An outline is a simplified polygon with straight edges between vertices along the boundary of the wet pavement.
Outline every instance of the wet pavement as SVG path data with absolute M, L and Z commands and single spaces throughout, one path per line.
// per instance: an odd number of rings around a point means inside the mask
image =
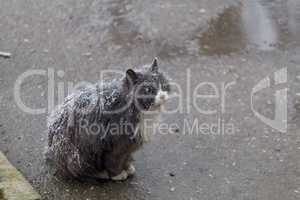
M 298 96 L 299 91 L 300 61 L 300 2 L 296 0 L 256 0 L 248 1 L 222 0 L 192 0 L 188 1 L 176 0 L 154 1 L 132 0 L 79 0 L 75 1 L 65 0 L 42 1 L 26 0 L 10 1 L 0 0 L 0 51 L 11 52 L 13 56 L 9 59 L 0 58 L 0 148 L 17 168 L 21 170 L 24 174 L 45 199 L 188 199 L 204 199 L 291 200 L 300 198 L 300 121 Z M 155 135 L 150 143 L 135 155 L 137 172 L 135 177 L 123 183 L 83 183 L 65 180 L 52 175 L 43 161 L 43 153 L 46 142 L 46 114 L 32 115 L 24 113 L 16 104 L 13 93 L 15 82 L 22 73 L 30 69 L 46 69 L 63 70 L 64 74 L 55 76 L 56 88 L 61 83 L 85 81 L 97 82 L 100 71 L 106 69 L 123 69 L 149 63 L 155 55 L 159 57 L 164 71 L 183 88 L 182 97 L 182 108 L 175 113 L 162 115 L 162 122 L 178 124 L 178 130 L 166 135 Z M 46 76 L 35 76 L 27 79 L 22 85 L 22 98 L 26 105 L 36 108 L 47 107 L 48 84 Z M 281 105 L 275 100 L 274 91 L 288 86 L 287 110 L 287 132 L 281 132 L 270 127 L 256 116 L 251 108 L 269 118 L 274 118 L 276 105 Z M 193 101 L 193 91 L 200 82 L 213 82 L 221 95 L 225 84 L 233 83 L 222 97 L 197 102 L 203 110 L 216 110 L 216 113 L 207 114 L 199 113 Z M 272 86 L 255 94 L 252 101 L 255 105 L 251 107 L 251 94 L 253 87 L 266 77 L 270 77 Z M 197 131 L 191 135 L 184 126 L 196 120 L 210 127 L 211 131 L 205 132 Z M 287 69 L 288 78 L 286 84 L 279 86 L 274 85 L 273 73 L 282 69 Z M 174 99 L 166 106 L 171 109 L 178 105 L 178 99 Z M 203 87 L 201 92 L 211 93 L 211 88 Z

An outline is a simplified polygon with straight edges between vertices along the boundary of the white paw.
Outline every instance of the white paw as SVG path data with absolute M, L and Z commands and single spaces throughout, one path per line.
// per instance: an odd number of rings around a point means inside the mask
M 131 163 L 126 171 L 129 176 L 131 176 L 135 174 L 136 170 L 134 165 L 132 164 Z
M 117 181 L 122 181 L 127 179 L 128 178 L 128 174 L 127 171 L 123 170 L 120 174 L 116 176 L 111 178 L 112 180 Z

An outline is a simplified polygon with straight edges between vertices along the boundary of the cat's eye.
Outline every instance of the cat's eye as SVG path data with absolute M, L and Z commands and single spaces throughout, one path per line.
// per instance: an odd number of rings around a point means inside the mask
M 169 92 L 171 88 L 170 87 L 168 84 L 162 84 L 161 89 L 164 91 L 168 91 Z

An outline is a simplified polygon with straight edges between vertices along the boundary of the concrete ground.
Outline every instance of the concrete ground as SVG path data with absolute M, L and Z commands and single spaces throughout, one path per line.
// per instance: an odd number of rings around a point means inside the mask
M 0 0 L 0 51 L 8 51 L 14 55 L 8 59 L 0 58 L 0 148 L 14 165 L 23 173 L 44 198 L 53 200 L 64 199 L 173 199 L 230 200 L 234 199 L 253 200 L 293 200 L 300 199 L 300 123 L 299 106 L 296 95 L 299 91 L 300 61 L 300 4 L 298 0 L 254 0 L 250 1 L 224 0 L 166 0 L 162 1 L 126 0 L 39 0 Z M 175 123 L 179 126 L 171 134 L 157 134 L 146 147 L 135 155 L 137 172 L 135 177 L 123 183 L 86 183 L 64 180 L 52 174 L 43 160 L 43 152 L 46 145 L 46 114 L 32 115 L 22 111 L 16 103 L 14 95 L 14 87 L 17 79 L 24 72 L 35 69 L 46 69 L 62 70 L 64 74 L 55 75 L 55 88 L 61 83 L 85 81 L 96 82 L 102 69 L 123 69 L 148 63 L 156 56 L 160 58 L 161 68 L 177 83 L 182 87 L 181 100 L 182 109 L 172 114 L 164 114 L 161 121 L 168 124 Z M 34 108 L 48 107 L 48 85 L 47 76 L 31 76 L 21 86 L 21 97 L 25 104 Z M 258 118 L 251 109 L 251 92 L 255 85 L 269 75 L 272 86 L 257 93 L 253 100 L 253 110 L 268 118 L 283 116 L 283 122 L 279 120 L 271 127 Z M 198 88 L 199 83 L 210 82 L 214 84 L 220 95 L 209 100 L 200 98 L 193 102 L 193 91 L 203 94 L 212 94 L 212 88 L 207 86 Z M 274 72 L 287 68 L 288 82 L 280 86 L 274 86 Z M 284 96 L 275 102 L 275 91 L 283 91 L 288 86 L 287 110 L 287 120 L 284 119 Z M 201 130 L 188 130 L 187 124 L 197 121 L 203 126 Z M 175 97 L 166 107 L 172 108 L 180 103 Z M 223 94 L 222 84 L 234 82 Z M 216 110 L 216 113 L 199 112 L 199 106 L 203 111 Z M 288 125 L 285 132 L 285 126 L 278 126 L 286 121 Z

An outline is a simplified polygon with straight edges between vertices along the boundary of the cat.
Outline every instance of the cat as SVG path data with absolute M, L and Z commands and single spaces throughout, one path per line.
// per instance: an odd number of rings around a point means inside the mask
M 132 154 L 143 146 L 144 143 L 148 142 L 151 132 L 146 131 L 144 125 L 145 119 L 156 115 L 146 113 L 153 111 L 159 111 L 161 107 L 167 100 L 170 92 L 170 85 L 168 80 L 162 72 L 160 72 L 157 59 L 154 59 L 153 64 L 137 69 L 128 69 L 123 78 L 103 84 L 96 84 L 92 87 L 87 88 L 69 95 L 64 101 L 63 104 L 57 107 L 48 118 L 48 144 L 46 156 L 48 160 L 52 160 L 58 171 L 67 176 L 75 178 L 89 177 L 93 178 L 108 179 L 116 181 L 125 180 L 136 172 L 133 163 Z

